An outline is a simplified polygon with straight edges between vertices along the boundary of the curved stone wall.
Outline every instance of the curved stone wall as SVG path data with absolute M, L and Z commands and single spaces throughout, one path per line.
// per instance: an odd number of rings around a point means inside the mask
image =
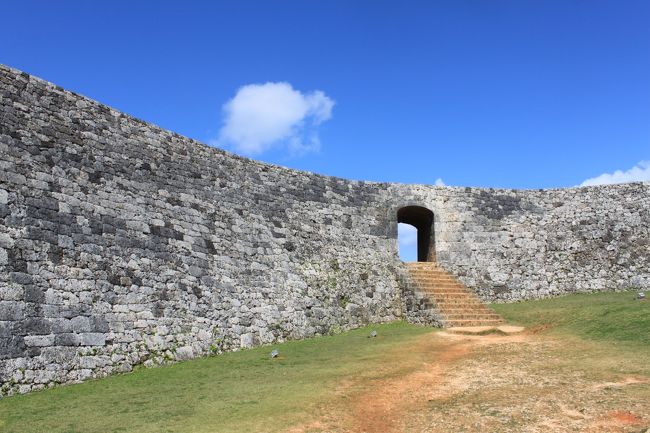
M 272 166 L 236 156 L 161 129 L 11 68 L 0 67 L 0 396 L 132 369 L 137 364 L 151 365 L 295 338 L 326 334 L 364 324 L 400 319 L 436 324 L 437 317 L 410 288 L 396 250 L 397 209 L 410 203 L 433 210 L 437 261 L 488 300 L 511 300 L 552 295 L 578 290 L 602 290 L 650 286 L 648 240 L 650 184 L 543 191 L 522 191 L 440 187 L 350 181 Z
M 390 185 L 390 195 L 405 197 L 404 203 L 419 203 L 433 210 L 437 260 L 442 267 L 451 272 L 486 301 L 504 302 L 547 297 L 566 293 L 650 287 L 650 182 L 606 186 L 543 190 L 510 190 L 467 188 L 446 188 L 400 185 Z

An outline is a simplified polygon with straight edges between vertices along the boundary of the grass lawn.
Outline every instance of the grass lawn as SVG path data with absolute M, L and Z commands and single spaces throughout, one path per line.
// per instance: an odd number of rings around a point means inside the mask
M 491 306 L 509 322 L 529 327 L 549 327 L 553 333 L 571 334 L 587 340 L 618 342 L 650 348 L 650 299 L 644 301 L 635 300 L 639 291 L 627 291 L 623 292 L 610 292 L 587 294 L 577 294 L 541 300 L 509 304 L 495 304 Z M 646 296 L 650 298 L 650 292 Z
M 434 330 L 401 323 L 392 323 L 355 330 L 339 335 L 292 342 L 188 361 L 160 368 L 142 369 L 132 373 L 0 400 L 0 431 L 5 432 L 226 432 L 275 432 L 307 420 L 319 403 L 330 397 L 339 381 L 351 376 L 360 377 L 380 374 L 380 366 L 386 359 L 386 353 L 409 345 L 409 341 Z M 280 357 L 272 360 L 269 354 L 274 347 L 280 349 Z M 378 332 L 377 338 L 367 338 L 373 328 Z

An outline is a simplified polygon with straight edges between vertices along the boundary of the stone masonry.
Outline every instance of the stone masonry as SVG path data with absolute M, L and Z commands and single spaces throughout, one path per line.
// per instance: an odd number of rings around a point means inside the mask
M 397 252 L 397 210 L 409 204 L 433 210 L 437 262 L 485 300 L 512 301 L 574 292 L 650 287 L 650 183 L 570 189 L 527 191 L 440 187 L 351 181 L 278 167 L 236 156 L 159 128 L 14 69 L 0 66 L 0 397 L 129 370 L 140 363 L 148 366 L 270 343 L 332 333 L 366 324 L 402 319 L 440 325 L 440 316 L 411 285 Z

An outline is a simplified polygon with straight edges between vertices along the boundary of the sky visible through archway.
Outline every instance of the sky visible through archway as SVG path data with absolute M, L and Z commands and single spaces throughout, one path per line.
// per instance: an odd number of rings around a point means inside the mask
M 400 259 L 405 262 L 410 262 L 417 261 L 417 230 L 413 225 L 402 223 L 398 223 L 398 246 Z

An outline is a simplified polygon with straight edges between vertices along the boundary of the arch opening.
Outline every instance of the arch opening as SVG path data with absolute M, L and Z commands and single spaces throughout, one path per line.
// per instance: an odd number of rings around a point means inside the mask
M 397 213 L 398 224 L 407 224 L 414 227 L 417 231 L 417 262 L 431 262 L 435 261 L 434 222 L 434 215 L 432 211 L 426 208 L 419 206 L 407 206 L 399 209 Z

